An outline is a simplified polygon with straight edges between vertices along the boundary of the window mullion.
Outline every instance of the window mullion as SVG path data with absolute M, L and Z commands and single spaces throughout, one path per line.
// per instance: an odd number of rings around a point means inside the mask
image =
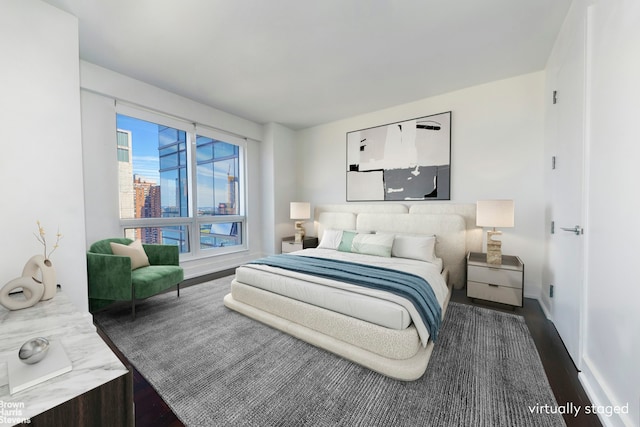
M 189 183 L 188 186 L 190 204 L 189 202 L 190 232 L 190 245 L 191 253 L 197 256 L 200 254 L 200 246 L 199 242 L 200 238 L 200 233 L 197 219 L 198 215 L 197 210 L 198 203 L 197 196 L 197 154 L 196 150 L 197 132 L 197 127 L 195 122 L 187 136 L 188 140 L 187 148 L 188 168 Z

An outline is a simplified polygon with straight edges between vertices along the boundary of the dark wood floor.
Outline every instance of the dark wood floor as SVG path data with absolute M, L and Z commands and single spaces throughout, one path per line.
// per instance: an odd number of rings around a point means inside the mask
M 525 298 L 524 307 L 513 309 L 504 305 L 478 301 L 472 301 L 467 298 L 464 290 L 453 292 L 452 301 L 460 303 L 483 306 L 489 308 L 518 314 L 524 317 L 535 343 L 550 384 L 559 405 L 564 406 L 571 404 L 583 408 L 591 405 L 578 379 L 578 372 L 567 352 L 552 322 L 547 320 L 537 300 Z M 146 380 L 113 344 L 106 335 L 101 334 L 106 341 L 126 366 L 133 370 L 134 386 L 135 418 L 137 427 L 153 426 L 158 427 L 177 427 L 183 425 L 163 400 Z M 563 416 L 568 427 L 576 426 L 585 427 L 602 425 L 596 415 L 585 415 L 583 411 L 577 417 L 570 415 Z

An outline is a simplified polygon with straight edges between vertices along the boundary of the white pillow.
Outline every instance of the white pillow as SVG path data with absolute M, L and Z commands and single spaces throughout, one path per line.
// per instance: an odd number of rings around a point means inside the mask
M 331 249 L 336 250 L 340 244 L 342 237 L 343 232 L 340 230 L 330 229 L 326 229 L 328 230 L 324 230 L 322 238 L 317 248 Z
M 400 234 L 395 236 L 391 253 L 392 257 L 396 257 L 412 259 L 429 262 L 434 262 L 436 258 L 435 251 L 436 235 L 404 235 Z
M 144 249 L 140 240 L 135 240 L 129 245 L 120 244 L 118 243 L 110 242 L 111 249 L 114 255 L 127 256 L 131 258 L 131 264 L 132 270 L 142 267 L 150 265 L 149 261 Z

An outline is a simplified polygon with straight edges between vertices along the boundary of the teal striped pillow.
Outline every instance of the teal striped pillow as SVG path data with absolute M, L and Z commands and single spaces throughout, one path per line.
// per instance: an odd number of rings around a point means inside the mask
M 348 231 L 343 231 L 341 241 L 338 247 L 338 251 L 348 252 L 352 252 L 352 244 L 353 240 L 357 234 L 356 232 Z
M 352 244 L 352 252 L 356 253 L 386 257 L 391 257 L 391 252 L 394 240 L 394 234 L 359 234 L 354 237 Z
M 385 257 L 391 257 L 391 253 L 394 240 L 394 234 L 369 234 L 344 231 L 342 235 L 342 239 L 338 248 L 339 251 L 371 255 Z

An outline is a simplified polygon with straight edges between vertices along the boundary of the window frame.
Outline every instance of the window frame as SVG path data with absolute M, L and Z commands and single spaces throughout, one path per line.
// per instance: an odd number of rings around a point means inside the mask
M 120 209 L 118 209 L 119 224 L 123 237 L 128 229 L 152 227 L 177 226 L 185 226 L 189 243 L 189 251 L 179 253 L 181 261 L 219 256 L 248 250 L 247 215 L 247 139 L 201 124 L 157 112 L 116 102 L 115 115 L 122 115 L 160 125 L 167 126 L 186 132 L 187 179 L 188 183 L 188 216 L 184 217 L 149 218 L 136 218 L 126 219 L 120 218 Z M 197 215 L 198 210 L 197 189 L 197 166 L 198 162 L 196 148 L 197 136 L 202 136 L 237 146 L 239 161 L 237 174 L 239 183 L 236 199 L 238 206 L 238 213 L 234 215 Z M 200 229 L 203 224 L 213 224 L 239 223 L 239 231 L 241 235 L 241 243 L 237 245 L 208 248 L 201 248 L 200 237 Z M 127 131 L 116 127 L 114 131 L 116 138 L 113 150 L 118 150 L 117 131 Z M 113 159 L 119 162 L 117 152 Z M 133 141 L 129 150 L 133 154 Z

